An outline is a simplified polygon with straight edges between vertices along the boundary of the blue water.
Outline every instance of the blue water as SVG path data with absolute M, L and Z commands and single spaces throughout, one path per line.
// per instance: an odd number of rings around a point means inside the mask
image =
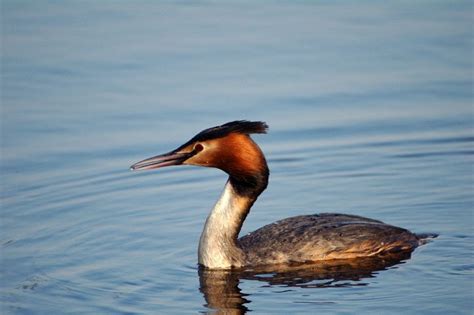
M 179 2 L 12 1 L 2 0 L 1 73 L 1 118 L 0 313 L 6 314 L 184 314 L 232 310 L 237 314 L 252 311 L 256 314 L 472 314 L 474 305 L 473 161 L 474 145 L 472 1 L 345 2 L 341 1 Z M 264 120 L 270 125 L 269 134 L 254 137 L 266 154 L 271 172 L 269 188 L 257 201 L 243 228 L 243 234 L 287 216 L 320 212 L 343 212 L 371 217 L 421 233 L 438 233 L 440 237 L 414 251 L 412 257 L 392 266 L 351 277 L 313 277 L 305 286 L 297 283 L 302 277 L 279 278 L 279 274 L 236 275 L 198 274 L 196 249 L 204 219 L 220 193 L 227 176 L 218 170 L 184 167 L 145 172 L 129 172 L 129 166 L 138 160 L 173 149 L 200 130 L 236 119 Z M 230 307 L 221 301 L 229 297 L 234 301 Z

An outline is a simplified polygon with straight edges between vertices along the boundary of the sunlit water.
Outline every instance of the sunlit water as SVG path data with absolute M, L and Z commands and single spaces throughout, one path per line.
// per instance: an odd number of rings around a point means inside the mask
M 472 4 L 468 2 L 359 2 L 349 5 L 342 2 L 279 1 L 226 3 L 182 2 L 34 2 L 2 1 L 1 198 L 1 280 L 1 314 L 187 314 L 220 310 L 206 286 L 206 274 L 197 272 L 197 243 L 206 216 L 222 189 L 227 176 L 218 170 L 185 167 L 135 173 L 128 169 L 133 162 L 177 147 L 200 130 L 235 119 L 265 120 L 270 126 L 269 134 L 254 136 L 266 154 L 271 171 L 270 186 L 259 199 L 244 226 L 243 234 L 287 216 L 320 212 L 343 212 L 371 217 L 418 232 L 438 233 L 440 237 L 417 249 L 409 260 L 356 277 L 320 279 L 316 276 L 306 284 L 297 284 L 303 277 L 278 282 L 278 274 L 224 275 L 220 282 L 233 298 L 236 314 L 249 310 L 259 314 L 301 314 L 316 313 L 471 314 L 473 310 L 473 207 Z

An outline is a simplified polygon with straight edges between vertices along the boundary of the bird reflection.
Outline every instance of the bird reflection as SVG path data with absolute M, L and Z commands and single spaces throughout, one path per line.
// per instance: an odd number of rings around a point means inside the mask
M 363 286 L 369 284 L 361 281 L 362 279 L 375 277 L 378 271 L 385 270 L 390 267 L 401 263 L 405 260 L 410 258 L 410 253 L 400 253 L 377 257 L 371 257 L 359 259 L 325 261 L 320 263 L 291 265 L 272 265 L 270 270 L 263 267 L 238 270 L 212 270 L 204 268 L 199 268 L 200 290 L 206 301 L 205 305 L 208 309 L 208 314 L 245 314 L 249 309 L 246 305 L 251 304 L 250 295 L 241 291 L 238 284 L 242 280 L 252 280 L 265 282 L 267 286 L 282 286 L 302 288 L 317 288 Z

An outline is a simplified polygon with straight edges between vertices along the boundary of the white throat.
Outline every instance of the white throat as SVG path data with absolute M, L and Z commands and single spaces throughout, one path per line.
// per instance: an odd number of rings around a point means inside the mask
M 237 243 L 237 239 L 242 223 L 245 218 L 248 211 L 249 204 L 246 199 L 238 195 L 229 181 L 228 181 L 221 196 L 208 216 L 202 233 L 200 238 L 198 254 L 198 259 L 200 264 L 208 268 L 217 269 L 227 269 L 233 267 L 240 267 L 244 265 L 245 255 L 239 247 Z

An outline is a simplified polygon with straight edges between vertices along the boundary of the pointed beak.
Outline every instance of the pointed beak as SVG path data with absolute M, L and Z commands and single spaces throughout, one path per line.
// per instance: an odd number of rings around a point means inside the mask
M 143 170 L 154 169 L 163 167 L 176 165 L 180 165 L 187 159 L 193 155 L 193 152 L 186 153 L 173 151 L 168 153 L 160 155 L 155 156 L 141 161 L 134 164 L 129 168 L 132 170 Z

